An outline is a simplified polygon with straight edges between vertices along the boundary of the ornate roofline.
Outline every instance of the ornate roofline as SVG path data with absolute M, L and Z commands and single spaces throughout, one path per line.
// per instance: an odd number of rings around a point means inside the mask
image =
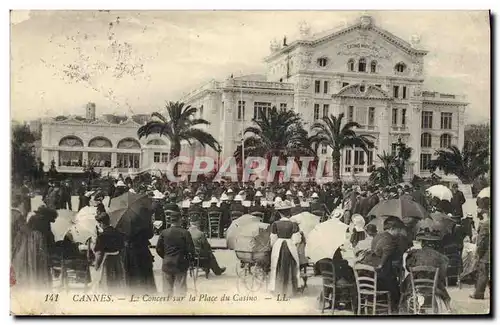
M 365 91 L 361 93 L 360 91 L 358 95 L 350 94 L 345 94 L 348 90 L 352 89 L 356 89 L 363 85 L 363 84 L 358 83 L 356 84 L 352 84 L 342 88 L 338 93 L 332 95 L 332 98 L 345 98 L 366 99 L 389 100 L 393 101 L 393 98 L 389 96 L 386 92 L 378 87 L 371 85 L 365 85 Z M 381 94 L 381 97 L 375 96 L 368 96 L 364 95 L 371 89 L 373 90 L 377 93 Z
M 361 29 L 367 30 L 371 30 L 383 37 L 385 40 L 410 54 L 424 56 L 429 52 L 427 51 L 413 48 L 411 44 L 391 33 L 370 23 L 368 26 L 365 26 L 360 22 L 338 31 L 330 33 L 330 34 L 314 40 L 296 40 L 289 45 L 280 49 L 279 50 L 264 58 L 264 62 L 269 62 L 282 54 L 287 53 L 302 45 L 308 47 L 313 47 L 337 38 L 339 36 L 344 35 L 353 31 Z

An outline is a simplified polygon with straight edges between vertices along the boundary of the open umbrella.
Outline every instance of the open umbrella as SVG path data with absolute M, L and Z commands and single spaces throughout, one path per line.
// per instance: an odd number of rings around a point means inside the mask
M 95 220 L 95 217 L 97 213 L 97 208 L 94 206 L 85 206 L 77 212 L 77 213 L 74 217 L 74 221 L 77 222 L 81 220 L 86 220 L 90 219 Z
M 376 225 L 377 231 L 379 233 L 384 231 L 384 223 L 386 219 L 386 217 L 384 216 L 379 216 L 381 217 L 377 217 L 369 222 L 368 224 Z M 404 226 L 405 225 L 403 221 L 402 220 L 400 226 Z
M 74 223 L 75 212 L 70 210 L 57 210 L 58 216 L 55 221 L 56 222 L 51 223 L 51 229 L 54 236 L 56 242 L 63 240 L 66 234 L 71 227 Z
M 234 249 L 238 251 L 253 252 L 263 252 L 271 250 L 270 242 L 270 238 L 271 228 L 270 224 L 262 223 L 252 223 L 241 226 L 238 230 L 237 235 L 234 239 Z M 232 237 L 230 241 L 233 241 Z
M 96 229 L 98 225 L 97 221 L 95 219 L 82 219 L 78 220 L 70 227 L 68 232 L 72 241 L 76 243 L 80 243 L 84 244 L 88 239 L 92 237 L 96 237 L 97 233 Z
M 126 192 L 120 196 L 112 199 L 108 214 L 110 217 L 111 225 L 123 233 L 130 236 L 139 231 L 145 229 L 152 229 L 152 221 L 151 217 L 152 213 L 152 199 L 146 194 L 138 194 L 130 192 Z
M 481 198 L 486 197 L 490 198 L 490 187 L 485 187 L 487 188 L 482 189 L 477 196 L 477 198 Z
M 453 228 L 456 224 L 456 223 L 452 218 L 445 214 L 440 212 L 435 212 L 430 214 L 430 218 L 435 222 L 436 226 L 443 234 L 452 232 Z M 419 225 L 417 225 L 418 229 Z
M 295 222 L 299 225 L 299 229 L 307 236 L 307 235 L 314 227 L 320 223 L 320 217 L 313 214 L 309 212 L 302 212 L 300 213 L 295 215 L 290 218 L 290 220 Z
M 426 217 L 429 213 L 418 203 L 410 200 L 402 199 L 393 199 L 389 200 L 385 200 L 378 203 L 368 214 L 369 219 L 374 217 L 391 216 L 395 216 L 401 219 L 405 217 L 410 217 L 417 218 L 421 219 Z
M 227 247 L 230 249 L 234 249 L 236 242 L 236 238 L 237 238 L 240 231 L 245 225 L 254 223 L 259 224 L 261 219 L 257 217 L 249 214 L 245 214 L 233 221 L 228 228 L 226 232 Z
M 429 193 L 434 197 L 436 197 L 440 199 L 440 200 L 444 200 L 451 201 L 453 195 L 452 194 L 451 190 L 447 187 L 443 185 L 435 185 L 430 187 L 425 191 Z
M 306 240 L 305 255 L 314 263 L 323 258 L 332 258 L 335 252 L 345 241 L 345 234 L 348 226 L 336 219 L 330 219 L 325 222 L 319 224 L 307 235 Z

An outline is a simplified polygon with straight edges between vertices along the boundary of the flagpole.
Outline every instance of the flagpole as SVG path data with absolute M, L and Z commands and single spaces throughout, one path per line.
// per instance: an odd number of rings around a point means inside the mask
M 240 105 L 242 116 L 241 130 L 242 142 L 242 182 L 244 185 L 244 181 L 245 161 L 245 153 L 244 136 L 245 112 L 245 108 L 243 105 L 243 98 L 242 83 L 240 83 Z M 242 78 L 243 76 L 241 71 L 241 73 L 240 72 Z M 242 82 L 243 78 L 239 81 Z

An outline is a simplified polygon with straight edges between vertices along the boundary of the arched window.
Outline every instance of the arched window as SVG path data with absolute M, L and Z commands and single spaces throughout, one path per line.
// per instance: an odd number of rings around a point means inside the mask
M 117 148 L 120 149 L 138 149 L 141 147 L 139 142 L 135 139 L 131 138 L 127 138 L 120 140 L 117 145 Z
M 317 64 L 321 67 L 326 67 L 328 60 L 327 58 L 321 57 L 323 58 L 319 58 L 317 61 Z
M 451 146 L 451 144 L 452 138 L 450 134 L 442 134 L 440 138 L 440 147 L 443 148 L 447 148 Z
M 358 64 L 358 71 L 361 72 L 366 72 L 366 60 L 364 58 L 360 58 Z
M 83 147 L 83 141 L 79 138 L 75 136 L 66 136 L 61 139 L 59 143 L 59 146 L 72 147 Z
M 160 139 L 155 139 L 148 141 L 147 144 L 148 145 L 162 146 L 166 145 L 165 141 Z
M 88 147 L 92 147 L 111 148 L 112 146 L 112 144 L 110 140 L 104 137 L 96 137 L 89 141 Z
M 432 147 L 432 138 L 430 134 L 428 133 L 422 133 L 421 138 L 421 147 L 425 148 L 429 148 Z
M 403 63 L 401 62 L 395 65 L 395 70 L 397 73 L 401 73 L 405 72 L 406 68 L 406 65 Z
M 348 62 L 348 71 L 354 71 L 354 60 L 352 59 L 351 58 Z
M 376 73 L 377 67 L 377 62 L 375 61 L 371 61 L 370 70 L 371 73 Z

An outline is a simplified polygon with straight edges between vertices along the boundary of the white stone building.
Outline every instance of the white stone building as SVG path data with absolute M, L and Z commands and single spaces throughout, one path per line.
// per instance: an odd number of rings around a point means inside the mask
M 293 109 L 301 114 L 308 125 L 328 114 L 344 113 L 346 119 L 359 122 L 363 126 L 355 131 L 361 134 L 369 134 L 375 137 L 376 149 L 368 155 L 356 148 L 343 150 L 341 172 L 343 178 L 352 178 L 354 173 L 357 178 L 364 179 L 369 176 L 368 167 L 377 161 L 377 154 L 394 151 L 399 138 L 414 149 L 406 177 L 410 178 L 414 175 L 429 176 L 427 165 L 436 149 L 450 145 L 464 146 L 464 112 L 467 105 L 463 96 L 439 93 L 425 90 L 425 57 L 428 52 L 420 48 L 419 38 L 415 36 L 408 42 L 375 25 L 371 17 L 363 15 L 358 22 L 339 31 L 312 36 L 306 23 L 300 26 L 301 39 L 280 46 L 275 40 L 271 44 L 271 54 L 264 59 L 267 64 L 267 75 L 229 78 L 223 81 L 212 81 L 186 95 L 182 100 L 191 105 L 202 109 L 202 116 L 212 123 L 208 129 L 222 143 L 222 157 L 231 156 L 241 140 L 241 130 L 250 125 L 260 110 L 266 110 L 273 106 Z M 330 156 L 329 147 L 317 153 L 326 157 Z
M 241 77 L 231 77 L 223 81 L 212 81 L 186 94 L 181 100 L 199 109 L 199 116 L 211 122 L 210 126 L 204 126 L 222 145 L 221 158 L 232 156 L 241 139 L 241 131 L 273 106 L 293 109 L 301 114 L 309 126 L 324 115 L 344 113 L 347 120 L 354 120 L 362 125 L 355 131 L 361 134 L 372 134 L 375 138 L 376 148 L 368 155 L 356 148 L 345 149 L 342 156 L 341 175 L 345 178 L 357 177 L 364 180 L 368 175 L 368 165 L 377 164 L 377 154 L 393 151 L 399 138 L 413 148 L 408 178 L 413 175 L 428 176 L 427 164 L 436 149 L 452 144 L 462 148 L 464 141 L 464 112 L 467 105 L 463 96 L 425 91 L 425 50 L 420 48 L 418 36 L 407 42 L 377 26 L 370 16 L 362 16 L 358 22 L 341 30 L 313 36 L 305 23 L 300 28 L 301 38 L 283 46 L 272 41 L 270 55 L 266 57 L 267 75 L 252 75 Z M 86 119 L 44 120 L 42 130 L 42 159 L 47 169 L 53 159 L 61 172 L 83 172 L 82 167 L 76 166 L 93 161 L 104 171 L 134 173 L 145 170 L 165 170 L 169 159 L 169 144 L 165 138 L 153 137 L 137 140 L 137 129 L 145 120 L 143 116 L 112 124 L 105 118 L 95 119 L 95 106 L 89 105 Z M 203 153 L 204 149 L 184 147 L 183 153 Z M 330 157 L 329 148 L 323 148 L 318 154 L 324 157 Z M 205 154 L 217 158 L 218 154 L 207 148 Z

